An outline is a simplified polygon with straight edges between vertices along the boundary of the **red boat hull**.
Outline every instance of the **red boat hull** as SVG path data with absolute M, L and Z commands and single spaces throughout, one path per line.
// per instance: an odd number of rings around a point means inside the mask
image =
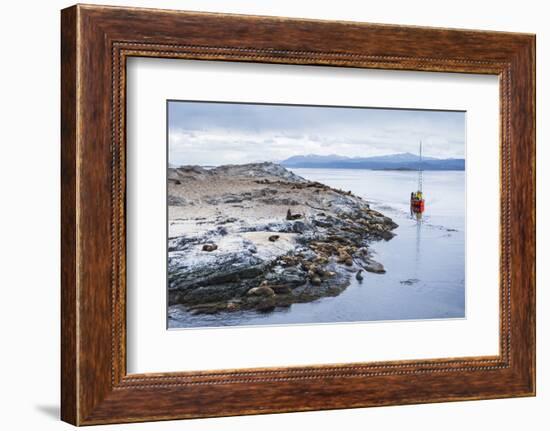
M 413 212 L 420 213 L 424 212 L 425 204 L 424 199 L 415 199 L 411 200 L 411 208 Z

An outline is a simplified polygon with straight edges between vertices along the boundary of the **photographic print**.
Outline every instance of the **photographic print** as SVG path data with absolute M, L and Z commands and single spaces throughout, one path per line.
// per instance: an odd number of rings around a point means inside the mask
M 465 318 L 465 144 L 466 112 L 458 111 L 187 101 L 167 101 L 168 160 L 167 173 L 167 234 L 168 328 L 183 328 L 364 322 L 392 320 Z

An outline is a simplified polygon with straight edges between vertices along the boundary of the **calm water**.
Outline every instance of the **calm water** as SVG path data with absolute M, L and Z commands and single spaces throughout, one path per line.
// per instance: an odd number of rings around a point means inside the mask
M 373 208 L 392 218 L 400 226 L 394 231 L 397 235 L 392 240 L 372 243 L 370 247 L 375 253 L 375 258 L 385 266 L 386 274 L 363 273 L 365 279 L 360 284 L 353 276 L 351 285 L 337 297 L 325 298 L 306 304 L 295 304 L 287 309 L 264 314 L 251 311 L 216 315 L 191 316 L 187 313 L 170 314 L 170 327 L 194 327 L 240 325 L 270 325 L 413 319 L 450 318 L 460 318 L 465 316 L 465 173 L 452 171 L 440 172 L 424 172 L 424 191 L 426 202 L 426 209 L 420 222 L 410 215 L 409 208 L 410 192 L 417 188 L 417 173 L 402 171 L 381 171 L 334 169 L 293 169 L 295 173 L 307 179 L 318 181 L 343 190 L 350 190 L 368 200 Z

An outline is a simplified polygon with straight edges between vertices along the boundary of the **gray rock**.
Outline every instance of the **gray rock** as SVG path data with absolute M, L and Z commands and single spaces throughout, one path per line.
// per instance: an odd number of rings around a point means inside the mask
M 384 266 L 380 263 L 372 260 L 368 260 L 361 264 L 361 265 L 365 270 L 369 272 L 378 274 L 382 274 L 386 272 Z
M 292 230 L 293 232 L 302 234 L 308 230 L 311 229 L 310 225 L 307 224 L 302 221 L 295 221 L 292 226 Z
M 169 206 L 183 206 L 191 204 L 192 205 L 193 203 L 184 198 L 177 196 L 172 195 L 168 195 L 168 197 L 167 202 Z
M 266 279 L 270 285 L 284 285 L 293 287 L 302 285 L 307 282 L 307 272 L 300 269 L 296 267 L 289 267 L 279 270 L 281 271 L 273 271 L 266 275 Z

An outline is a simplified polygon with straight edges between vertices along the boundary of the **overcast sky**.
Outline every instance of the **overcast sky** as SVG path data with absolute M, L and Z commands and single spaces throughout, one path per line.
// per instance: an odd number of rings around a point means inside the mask
M 173 165 L 184 165 L 188 164 L 207 165 L 236 164 L 263 161 L 281 161 L 291 156 L 312 154 L 323 155 L 335 154 L 352 157 L 364 157 L 407 152 L 418 153 L 419 140 L 423 141 L 424 155 L 443 158 L 465 156 L 465 112 L 375 109 L 369 108 L 320 107 L 199 102 L 170 101 L 168 106 L 169 112 L 169 162 Z

